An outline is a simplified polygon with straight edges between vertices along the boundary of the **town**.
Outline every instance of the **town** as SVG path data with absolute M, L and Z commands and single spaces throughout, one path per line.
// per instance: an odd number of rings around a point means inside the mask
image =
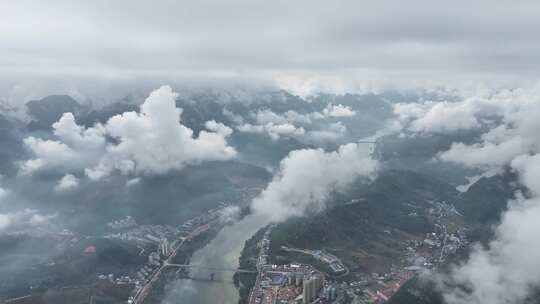
M 281 265 L 271 264 L 269 254 L 271 239 L 271 235 L 274 225 L 269 226 L 258 243 L 259 253 L 257 260 L 257 278 L 249 296 L 248 304 L 269 304 L 280 303 L 284 304 L 333 303 L 369 304 L 386 302 L 408 281 L 421 271 L 435 268 L 445 262 L 448 257 L 467 245 L 466 229 L 455 224 L 461 216 L 454 207 L 445 202 L 431 202 L 431 207 L 424 211 L 431 220 L 435 230 L 419 239 L 413 239 L 403 242 L 402 258 L 390 267 L 389 271 L 382 273 L 354 273 L 355 280 L 348 280 L 342 279 L 350 273 L 349 269 L 337 256 L 325 250 L 315 250 L 295 248 L 281 246 L 282 251 L 309 256 L 326 266 L 327 272 L 317 269 L 313 265 L 302 263 L 292 263 Z M 419 216 L 415 212 L 408 216 Z
M 227 208 L 236 208 L 222 202 L 218 207 L 209 210 L 203 214 L 187 221 L 177 227 L 156 225 L 137 225 L 134 219 L 128 216 L 122 219 L 109 223 L 108 226 L 113 229 L 122 231 L 105 235 L 105 238 L 134 242 L 141 250 L 140 255 L 144 255 L 148 258 L 147 263 L 138 270 L 135 277 L 131 277 L 127 275 L 102 274 L 97 277 L 102 280 L 107 280 L 113 283 L 120 284 L 132 284 L 134 287 L 126 303 L 142 304 L 149 293 L 153 285 L 158 279 L 163 269 L 173 264 L 172 260 L 181 249 L 182 251 L 183 246 L 215 226 L 223 224 L 227 221 Z

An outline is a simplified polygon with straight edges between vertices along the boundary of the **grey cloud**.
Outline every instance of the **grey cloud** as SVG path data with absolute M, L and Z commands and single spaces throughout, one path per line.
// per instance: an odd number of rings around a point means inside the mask
M 274 81 L 279 76 L 312 74 L 347 78 L 352 75 L 366 82 L 378 74 L 378 79 L 408 79 L 410 75 L 431 80 L 449 73 L 456 79 L 463 79 L 460 74 L 475 74 L 508 77 L 534 77 L 539 65 L 536 55 L 540 50 L 540 44 L 536 38 L 540 28 L 537 16 L 540 6 L 537 1 L 523 1 L 518 5 L 508 2 L 477 1 L 473 3 L 466 1 L 440 3 L 418 0 L 399 3 L 392 1 L 373 2 L 361 1 L 328 2 L 315 5 L 309 1 L 276 1 L 261 3 L 238 0 L 225 3 L 218 1 L 199 1 L 191 3 L 171 1 L 148 2 L 144 1 L 94 1 L 90 3 L 78 1 L 57 1 L 54 6 L 44 3 L 27 1 L 7 2 L 0 5 L 0 24 L 4 30 L 0 35 L 0 62 L 4 76 L 20 79 L 30 76 L 59 79 L 67 83 L 80 79 L 106 79 L 119 81 L 128 79 L 157 78 L 170 80 L 175 75 L 185 80 L 214 77 L 250 79 L 254 76 Z
M 22 210 L 13 212 L 4 213 L 0 213 L 0 234 L 11 231 L 18 231 L 34 227 L 43 227 L 49 225 L 51 220 L 58 216 L 55 214 L 40 214 L 36 209 L 29 209 L 27 208 Z
M 1 203 L 2 199 L 8 195 L 8 190 L 4 189 L 5 188 L 0 187 L 0 201 Z

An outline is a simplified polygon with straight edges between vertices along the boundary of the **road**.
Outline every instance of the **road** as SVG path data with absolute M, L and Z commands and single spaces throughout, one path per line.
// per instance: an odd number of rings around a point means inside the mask
M 143 288 L 139 289 L 138 293 L 135 295 L 133 303 L 138 304 L 142 304 L 147 295 L 150 290 L 153 283 L 158 279 L 161 272 L 166 266 L 170 264 L 171 259 L 175 256 L 178 250 L 184 245 L 185 239 L 184 239 L 176 246 L 168 257 L 165 261 L 162 266 L 161 266 L 154 272 L 153 273 L 149 281 L 148 282 Z
M 264 271 L 265 265 L 261 265 L 260 266 L 259 261 L 261 261 L 261 257 L 266 256 L 268 253 L 265 248 L 265 246 L 261 246 L 257 260 L 257 274 L 256 281 L 250 293 L 248 303 L 251 304 L 255 304 L 256 302 L 256 296 L 260 287 L 260 283 L 261 277 Z M 263 239 L 269 240 L 269 237 L 272 230 L 274 226 L 272 224 L 267 230 L 264 235 Z

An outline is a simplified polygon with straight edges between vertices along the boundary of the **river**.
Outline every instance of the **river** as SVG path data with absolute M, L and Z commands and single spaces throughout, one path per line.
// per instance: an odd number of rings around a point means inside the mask
M 221 272 L 215 273 L 214 281 L 209 280 L 211 271 L 194 269 L 190 271 L 190 276 L 203 279 L 201 280 L 180 279 L 172 283 L 170 290 L 163 304 L 210 304 L 237 304 L 239 296 L 238 291 L 233 284 L 233 272 Z M 266 222 L 252 216 L 249 216 L 244 219 L 229 226 L 224 227 L 213 240 L 212 240 L 204 247 L 195 252 L 192 257 L 190 263 L 196 265 L 202 265 L 221 268 L 237 268 L 240 254 L 244 246 L 245 241 L 255 234 L 258 230 L 266 225 Z
M 196 270 L 194 269 L 189 272 L 191 277 L 201 278 L 203 280 L 194 280 L 184 279 L 173 282 L 167 289 L 169 293 L 162 304 L 237 304 L 239 296 L 237 290 L 233 284 L 233 272 L 221 272 L 215 274 L 214 281 L 210 281 L 210 271 Z M 251 215 L 234 224 L 223 228 L 213 240 L 209 242 L 206 246 L 195 252 L 191 259 L 190 263 L 196 265 L 201 265 L 219 268 L 230 268 L 237 269 L 239 256 L 246 241 L 260 229 L 268 224 L 269 216 L 263 218 Z M 384 133 L 378 131 L 378 134 L 361 140 L 364 149 L 360 149 L 368 158 L 373 152 L 374 144 L 371 143 Z

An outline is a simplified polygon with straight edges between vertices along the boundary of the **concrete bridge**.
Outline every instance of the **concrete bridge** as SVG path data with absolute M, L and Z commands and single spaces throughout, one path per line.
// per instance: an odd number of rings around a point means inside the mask
M 183 264 L 176 264 L 168 263 L 170 264 L 165 264 L 164 267 L 173 267 L 187 269 L 200 269 L 207 270 L 215 272 L 226 272 L 249 273 L 255 274 L 259 273 L 255 270 L 237 269 L 233 268 L 215 267 L 201 265 Z
M 179 278 L 183 280 L 188 280 L 204 282 L 212 283 L 229 284 L 234 285 L 234 283 L 232 280 L 228 280 L 221 278 L 208 277 L 196 276 L 187 276 Z

